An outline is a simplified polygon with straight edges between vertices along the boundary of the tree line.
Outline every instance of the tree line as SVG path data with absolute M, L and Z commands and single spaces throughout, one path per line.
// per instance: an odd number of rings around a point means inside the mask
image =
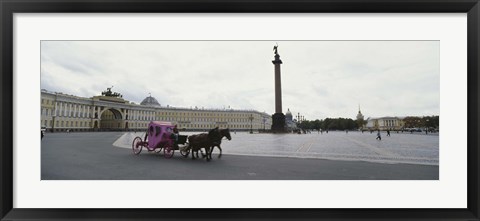
M 313 121 L 309 121 L 307 120 L 303 121 L 299 124 L 298 125 L 299 128 L 306 130 L 321 130 L 319 129 L 326 130 L 353 130 L 357 128 L 357 123 L 353 119 L 343 118 L 327 118 L 323 120 L 321 120 L 317 119 Z
M 407 117 L 404 119 L 403 120 L 405 124 L 405 128 L 439 128 L 439 116 L 426 116 L 422 117 Z
M 368 122 L 363 120 L 363 122 L 347 118 L 327 118 L 322 120 L 317 119 L 313 121 L 305 120 L 298 124 L 297 124 L 299 128 L 306 130 L 355 130 L 360 128 Z M 405 128 L 434 128 L 439 129 L 439 116 L 425 116 L 423 117 L 407 117 L 403 119 Z

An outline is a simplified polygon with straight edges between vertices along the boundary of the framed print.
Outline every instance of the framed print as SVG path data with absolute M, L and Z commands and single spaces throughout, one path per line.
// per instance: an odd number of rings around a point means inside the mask
M 300 220 L 313 219 L 387 219 L 419 220 L 428 219 L 479 220 L 478 165 L 478 20 L 479 6 L 477 0 L 461 1 L 313 1 L 305 2 L 283 1 L 189 1 L 173 2 L 160 0 L 143 2 L 123 1 L 2 1 L 2 53 L 1 210 L 1 220 L 102 219 L 128 220 L 147 219 L 183 220 L 204 219 Z M 38 140 L 38 126 L 42 134 Z

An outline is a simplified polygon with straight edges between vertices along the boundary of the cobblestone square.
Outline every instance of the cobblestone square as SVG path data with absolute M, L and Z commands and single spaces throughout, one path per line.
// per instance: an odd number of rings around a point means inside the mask
M 339 160 L 364 161 L 382 163 L 400 163 L 430 165 L 438 165 L 439 161 L 439 138 L 438 134 L 411 133 L 401 133 L 392 132 L 390 137 L 386 133 L 382 133 L 382 140 L 376 140 L 376 133 L 352 131 L 347 133 L 344 131 L 332 131 L 321 133 L 314 132 L 307 134 L 250 134 L 246 132 L 231 132 L 232 140 L 229 141 L 224 138 L 221 145 L 223 150 L 222 154 L 282 157 L 309 158 Z M 135 136 L 139 136 L 143 138 L 143 133 L 126 133 L 114 143 L 115 146 L 131 148 L 131 142 Z M 200 132 L 189 132 L 181 134 L 188 135 L 195 134 Z M 219 153 L 218 149 L 214 149 L 214 153 Z
M 439 180 L 438 153 L 438 135 L 406 134 L 394 134 L 390 137 L 385 137 L 380 141 L 375 140 L 376 134 L 353 132 L 336 132 L 332 131 L 327 134 L 250 134 L 246 132 L 231 132 L 232 140 L 222 140 L 223 156 L 218 158 L 218 150 L 214 151 L 213 159 L 208 162 L 204 159 L 185 158 L 176 150 L 172 158 L 165 158 L 163 153 L 150 152 L 144 149 L 139 155 L 132 154 L 131 143 L 136 136 L 144 137 L 144 132 L 93 132 L 47 133 L 41 143 L 41 180 Z M 185 135 L 196 134 L 196 133 L 180 133 Z

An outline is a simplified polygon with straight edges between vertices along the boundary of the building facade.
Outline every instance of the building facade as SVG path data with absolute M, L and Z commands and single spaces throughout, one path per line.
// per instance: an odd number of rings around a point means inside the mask
M 287 127 L 286 131 L 289 132 L 293 131 L 297 129 L 296 123 L 293 119 L 293 116 L 289 109 L 288 109 L 286 114 L 285 115 L 285 119 L 286 127 Z
M 41 126 L 47 127 L 47 131 L 85 131 L 108 130 L 144 130 L 150 121 L 168 121 L 177 125 L 179 129 L 198 131 L 202 131 L 217 127 L 240 131 L 245 130 L 260 130 L 271 127 L 272 122 L 270 114 L 254 110 L 210 109 L 166 107 L 162 107 L 154 98 L 150 96 L 144 99 L 140 105 L 123 99 L 121 95 L 115 96 L 108 96 L 109 94 L 102 93 L 102 96 L 96 96 L 89 98 L 74 96 L 61 93 L 41 90 Z
M 371 130 L 400 130 L 404 129 L 405 125 L 404 120 L 403 122 L 404 117 L 381 117 L 379 118 L 368 118 L 367 120 L 366 129 Z

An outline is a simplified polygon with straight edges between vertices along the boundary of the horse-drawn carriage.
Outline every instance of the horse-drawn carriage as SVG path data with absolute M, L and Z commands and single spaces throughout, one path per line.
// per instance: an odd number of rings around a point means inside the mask
M 133 153 L 137 155 L 141 152 L 143 147 L 147 148 L 148 151 L 154 151 L 158 153 L 163 152 L 165 158 L 171 158 L 174 154 L 174 150 L 180 150 L 180 153 L 184 156 L 188 156 L 190 150 L 188 149 L 187 136 L 180 135 L 173 133 L 174 126 L 171 122 L 153 121 L 149 123 L 147 131 L 143 140 L 141 137 L 135 137 L 132 143 L 132 147 Z
M 174 150 L 180 150 L 181 155 L 185 157 L 189 155 L 190 151 L 195 152 L 198 158 L 198 150 L 205 149 L 207 162 L 211 159 L 211 155 L 215 146 L 217 146 L 220 151 L 219 158 L 221 155 L 221 150 L 220 144 L 222 138 L 225 137 L 229 140 L 231 140 L 229 129 L 222 129 L 216 128 L 212 129 L 207 133 L 193 135 L 189 136 L 179 135 L 178 133 L 174 133 L 174 126 L 171 122 L 153 121 L 149 123 L 147 131 L 143 140 L 141 137 L 135 137 L 132 143 L 132 147 L 133 153 L 137 155 L 141 152 L 143 147 L 147 148 L 148 151 L 153 151 L 159 153 L 163 151 L 164 157 L 171 158 L 174 154 Z M 192 152 L 192 159 L 196 158 Z

